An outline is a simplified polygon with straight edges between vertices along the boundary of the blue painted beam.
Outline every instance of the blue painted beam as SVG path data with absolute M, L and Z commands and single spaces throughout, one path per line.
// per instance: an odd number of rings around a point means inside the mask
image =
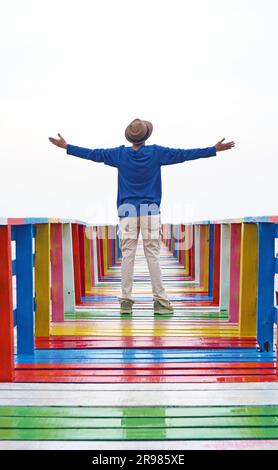
M 276 257 L 275 260 L 275 273 L 278 274 L 278 257 Z
M 34 310 L 33 287 L 33 257 L 32 246 L 33 228 L 31 224 L 24 225 L 19 225 L 15 227 L 16 251 L 16 257 L 17 303 L 17 310 L 16 314 L 17 324 L 17 346 L 18 354 L 34 354 Z
M 15 226 L 12 226 L 11 229 L 11 240 L 14 241 L 15 239 Z
M 258 244 L 258 278 L 257 313 L 257 338 L 259 345 L 261 351 L 273 350 L 274 311 L 274 286 L 275 264 L 274 252 L 275 240 L 275 224 L 270 224 L 258 223 L 258 230 L 259 239 Z
M 56 364 L 128 364 L 144 363 L 148 364 L 159 363 L 184 363 L 217 362 L 221 363 L 226 362 L 237 363 L 252 362 L 256 363 L 267 362 L 272 363 L 276 361 L 276 352 L 263 353 L 259 352 L 255 349 L 237 348 L 232 349 L 231 348 L 217 350 L 209 349 L 190 349 L 186 350 L 152 349 L 145 350 L 141 349 L 90 349 L 92 350 L 62 349 L 36 350 L 34 356 L 22 355 L 18 355 L 15 359 L 17 364 L 43 364 L 47 363 Z
M 12 262 L 12 275 L 16 275 L 16 260 L 15 258 Z M 33 257 L 33 265 L 34 267 L 35 256 L 34 254 Z
M 278 309 L 278 308 L 276 305 L 274 308 L 274 323 L 278 324 L 277 323 Z
M 16 275 L 16 260 L 12 260 L 12 274 L 13 276 Z

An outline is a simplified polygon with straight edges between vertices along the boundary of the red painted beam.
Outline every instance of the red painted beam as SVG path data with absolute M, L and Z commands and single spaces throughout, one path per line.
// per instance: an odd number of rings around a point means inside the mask
M 139 376 L 138 375 L 132 376 L 125 375 L 113 376 L 86 376 L 72 375 L 68 376 L 61 374 L 57 376 L 48 374 L 49 375 L 44 375 L 40 372 L 34 373 L 23 371 L 15 371 L 15 382 L 27 382 L 56 383 L 108 383 L 112 384 L 119 383 L 238 383 L 269 382 L 277 382 L 278 378 L 277 374 L 260 375 L 260 374 L 236 376 L 231 375 L 229 376 L 193 376 L 161 375 L 152 375 L 154 374 Z
M 82 225 L 78 225 L 79 246 L 79 252 L 80 272 L 80 280 L 81 292 L 81 296 L 85 296 L 86 295 L 85 282 L 85 227 Z
M 0 226 L 0 382 L 8 382 L 13 381 L 14 367 L 14 348 L 13 325 L 13 310 L 12 287 L 12 269 L 11 246 L 11 226 Z
M 69 369 L 76 370 L 123 370 L 127 369 L 134 370 L 181 370 L 185 373 L 190 370 L 203 371 L 225 371 L 229 373 L 233 371 L 243 370 L 254 373 L 262 373 L 262 371 L 269 373 L 274 371 L 276 374 L 276 363 L 264 362 L 266 363 L 250 362 L 251 363 L 245 362 L 241 363 L 229 362 L 222 363 L 216 362 L 192 363 L 188 362 L 178 363 L 140 363 L 127 363 L 99 364 L 93 363 L 79 364 L 75 363 L 61 364 L 57 363 L 43 364 L 16 364 L 16 370 L 58 370 L 62 369 L 69 370 Z
M 240 260 L 241 238 L 241 224 L 231 224 L 230 254 L 230 290 L 229 313 L 229 321 L 233 323 L 238 322 L 239 314 L 239 300 L 240 278 Z
M 78 225 L 76 224 L 72 224 L 72 231 L 73 259 L 74 273 L 75 295 L 75 301 L 78 306 L 80 303 L 82 293 L 81 292 L 81 282 L 80 261 L 79 242 Z
M 213 279 L 213 303 L 217 305 L 219 305 L 219 297 L 220 275 L 220 245 L 221 225 L 219 224 L 215 224 L 214 227 L 214 258 Z

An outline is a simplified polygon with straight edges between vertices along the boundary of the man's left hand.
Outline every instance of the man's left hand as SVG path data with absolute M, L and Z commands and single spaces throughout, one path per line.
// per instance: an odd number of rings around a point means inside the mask
M 235 146 L 235 142 L 233 141 L 225 143 L 224 144 L 225 138 L 224 138 L 216 144 L 215 143 L 215 147 L 217 152 L 231 149 Z

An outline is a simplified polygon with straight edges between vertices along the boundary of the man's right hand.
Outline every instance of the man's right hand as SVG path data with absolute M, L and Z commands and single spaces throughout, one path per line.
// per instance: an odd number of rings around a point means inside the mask
M 61 148 L 67 149 L 67 143 L 65 139 L 58 133 L 59 139 L 51 137 L 49 137 L 49 141 L 53 144 Z

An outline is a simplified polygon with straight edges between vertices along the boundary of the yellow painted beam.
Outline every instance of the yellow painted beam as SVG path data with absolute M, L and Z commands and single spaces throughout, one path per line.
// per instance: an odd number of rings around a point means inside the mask
M 56 325 L 51 327 L 51 334 L 59 336 L 75 336 L 116 337 L 126 336 L 131 337 L 187 337 L 187 336 L 224 338 L 222 337 L 238 337 L 239 335 L 238 327 L 201 327 L 179 328 L 158 328 L 160 327 L 144 328 L 123 326 L 122 328 L 115 328 L 88 326 L 89 325 L 79 326 L 81 325 L 64 326 Z
M 50 335 L 51 308 L 50 289 L 50 224 L 38 224 L 36 227 L 35 250 L 35 302 L 36 306 L 35 319 L 35 336 L 46 337 Z
M 256 224 L 242 223 L 241 242 L 240 273 L 239 313 L 239 321 L 240 335 L 244 337 L 249 336 L 256 336 L 257 297 L 258 262 L 258 232 Z
M 185 274 L 188 275 L 189 275 L 189 253 L 190 245 L 189 247 L 190 237 L 190 226 L 186 225 L 188 226 L 185 226 L 184 236 L 184 240 L 185 258 Z
M 85 289 L 86 293 L 90 292 L 92 288 L 92 278 L 91 274 L 92 272 L 91 265 L 90 246 L 90 242 L 92 238 L 92 227 L 87 227 L 85 230 L 84 236 L 85 252 Z
M 200 225 L 200 286 L 202 290 L 206 292 L 208 291 L 209 273 L 209 225 Z

